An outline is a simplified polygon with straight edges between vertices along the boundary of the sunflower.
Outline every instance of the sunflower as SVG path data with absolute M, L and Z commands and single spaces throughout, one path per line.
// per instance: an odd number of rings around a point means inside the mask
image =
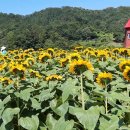
M 119 48 L 115 48 L 111 51 L 116 55 L 120 52 L 120 49 Z
M 25 71 L 25 67 L 21 64 L 17 64 L 17 62 L 15 65 L 10 68 L 11 73 L 12 72 L 21 71 Z
M 94 58 L 96 57 L 95 51 L 93 49 L 92 51 L 87 49 L 85 49 L 82 55 L 85 54 L 83 55 L 87 56 L 87 59 Z
M 123 75 L 126 80 L 130 81 L 130 67 L 126 66 L 126 67 L 123 72 Z
M 60 58 L 65 58 L 66 56 L 66 52 L 62 52 L 64 51 L 61 52 L 58 54 Z
M 13 59 L 20 59 L 20 55 L 14 55 Z
M 53 74 L 51 75 L 47 77 L 46 76 L 46 81 L 50 81 L 61 80 L 62 78 L 62 76 L 55 74 Z
M 122 58 L 119 58 L 117 59 L 121 62 L 126 60 L 127 59 L 120 57 Z
M 43 48 L 39 48 L 38 51 L 43 51 L 44 49 Z
M 9 70 L 12 66 L 16 66 L 14 65 L 18 63 L 19 62 L 16 62 L 13 60 L 12 59 L 9 63 L 8 68 Z
M 51 58 L 51 55 L 48 53 L 43 53 L 39 55 L 38 59 L 42 62 L 44 62 Z
M 31 77 L 35 77 L 42 78 L 42 74 L 41 76 L 38 71 L 35 71 L 31 69 L 29 70 L 30 74 Z
M 89 50 L 87 49 L 86 48 L 83 52 L 85 55 L 88 54 Z
M 112 74 L 111 73 L 103 72 L 101 73 L 99 73 L 96 79 L 96 82 L 103 87 L 107 87 L 106 86 L 112 79 Z
M 76 49 L 74 50 L 77 50 L 79 52 L 83 50 L 83 46 L 78 46 L 74 48 Z
M 24 59 L 31 58 L 32 56 L 32 55 L 24 52 L 23 54 L 22 52 L 21 58 Z
M 105 48 L 104 51 L 110 51 L 110 48 Z
M 28 61 L 26 59 L 23 63 L 23 66 L 27 68 L 29 67 Z
M 13 82 L 10 78 L 6 77 L 0 77 L 0 81 L 3 85 L 3 86 L 11 84 Z
M 82 59 L 81 58 L 80 54 L 76 53 L 73 53 L 68 56 L 68 57 L 70 61 L 78 60 Z
M 27 53 L 25 54 L 29 53 L 29 51 L 27 48 L 25 51 L 24 49 L 24 53 Z
M 4 70 L 5 68 L 6 66 L 7 68 L 7 63 L 5 61 L 1 64 L 0 65 L 0 71 Z
M 32 58 L 27 58 L 23 63 L 23 64 L 25 67 L 29 67 L 33 65 L 34 63 L 34 59 Z
M 129 49 L 124 49 L 124 51 L 123 51 L 125 56 L 128 56 L 129 55 L 128 50 Z
M 96 56 L 98 55 L 98 51 L 96 51 L 94 52 Z
M 69 63 L 69 59 L 67 58 L 62 58 L 61 60 L 60 58 L 60 63 L 62 67 L 64 67 Z
M 16 63 L 18 64 L 13 64 L 10 69 L 10 73 L 11 72 L 16 75 L 20 77 L 22 80 L 24 78 L 24 74 L 26 70 L 26 68 L 21 64 L 20 64 Z
M 0 56 L 0 64 L 2 64 L 6 61 L 5 60 L 4 58 Z
M 130 60 L 124 60 L 120 62 L 119 65 L 120 70 L 122 71 L 127 67 L 125 66 L 130 66 Z
M 22 47 L 21 49 L 20 47 L 19 52 L 22 53 L 23 51 Z
M 117 57 L 115 56 L 111 56 L 112 61 L 113 60 L 117 60 Z
M 88 47 L 88 50 L 93 51 L 94 49 L 92 47 Z
M 33 48 L 29 48 L 28 51 L 29 52 L 33 52 L 35 50 Z
M 98 52 L 97 56 L 99 61 L 106 61 L 106 60 L 109 56 L 107 52 L 102 50 L 98 51 Z
M 13 52 L 14 51 L 8 50 L 8 54 L 12 54 Z
M 13 50 L 12 53 L 14 54 L 18 54 L 20 52 L 17 50 Z
M 79 60 L 78 61 L 74 61 L 70 63 L 69 72 L 77 74 L 80 74 L 87 70 L 91 70 L 93 73 L 94 69 L 92 65 L 89 61 Z
M 120 49 L 120 55 L 124 56 L 128 56 L 129 54 L 129 50 L 124 48 Z
M 96 56 L 94 51 L 90 51 L 89 50 L 88 55 L 90 58 L 95 58 Z
M 53 58 L 54 54 L 54 49 L 50 48 L 48 48 L 47 50 L 47 54 L 48 52 Z
M 12 59 L 9 57 L 4 57 L 4 58 L 8 64 Z

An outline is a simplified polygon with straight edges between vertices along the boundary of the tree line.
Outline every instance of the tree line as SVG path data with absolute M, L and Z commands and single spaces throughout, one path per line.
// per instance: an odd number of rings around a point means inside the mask
M 90 10 L 81 8 L 73 7 L 64 7 L 60 8 L 48 8 L 32 14 L 24 16 L 20 15 L 0 13 L 0 46 L 4 45 L 11 49 L 21 48 L 25 49 L 29 48 L 33 48 L 35 49 L 43 47 L 46 48 L 50 47 L 54 47 L 66 49 L 70 48 L 75 45 L 82 43 L 87 46 L 88 45 L 96 47 L 103 45 L 107 46 L 109 43 L 113 41 L 118 43 L 119 42 L 123 42 L 124 38 L 124 26 L 127 21 L 130 17 L 130 7 L 122 7 L 114 8 L 110 7 L 102 10 Z

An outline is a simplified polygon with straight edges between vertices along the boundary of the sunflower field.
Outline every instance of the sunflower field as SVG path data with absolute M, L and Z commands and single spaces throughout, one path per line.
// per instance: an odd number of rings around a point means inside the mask
M 130 128 L 130 80 L 130 50 L 125 48 L 103 49 L 85 48 L 81 46 L 75 48 L 72 50 L 61 50 L 56 48 L 40 49 L 36 50 L 30 49 L 24 50 L 20 49 L 16 50 L 9 50 L 6 56 L 0 55 L 0 130 L 118 130 L 129 130 Z

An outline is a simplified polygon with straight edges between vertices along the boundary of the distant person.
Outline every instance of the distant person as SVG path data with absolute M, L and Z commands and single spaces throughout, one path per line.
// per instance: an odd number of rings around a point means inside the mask
M 1 48 L 1 53 L 2 55 L 6 55 L 7 53 L 6 48 L 7 47 L 3 46 Z

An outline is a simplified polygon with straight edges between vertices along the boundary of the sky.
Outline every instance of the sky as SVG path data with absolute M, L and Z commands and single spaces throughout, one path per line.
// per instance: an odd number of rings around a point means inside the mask
M 39 11 L 46 8 L 51 7 L 61 7 L 66 6 L 79 7 L 87 9 L 98 10 L 104 9 L 110 7 L 128 6 L 130 6 L 130 0 L 0 0 L 0 12 L 7 13 L 11 13 L 25 15 L 30 14 L 36 11 Z

